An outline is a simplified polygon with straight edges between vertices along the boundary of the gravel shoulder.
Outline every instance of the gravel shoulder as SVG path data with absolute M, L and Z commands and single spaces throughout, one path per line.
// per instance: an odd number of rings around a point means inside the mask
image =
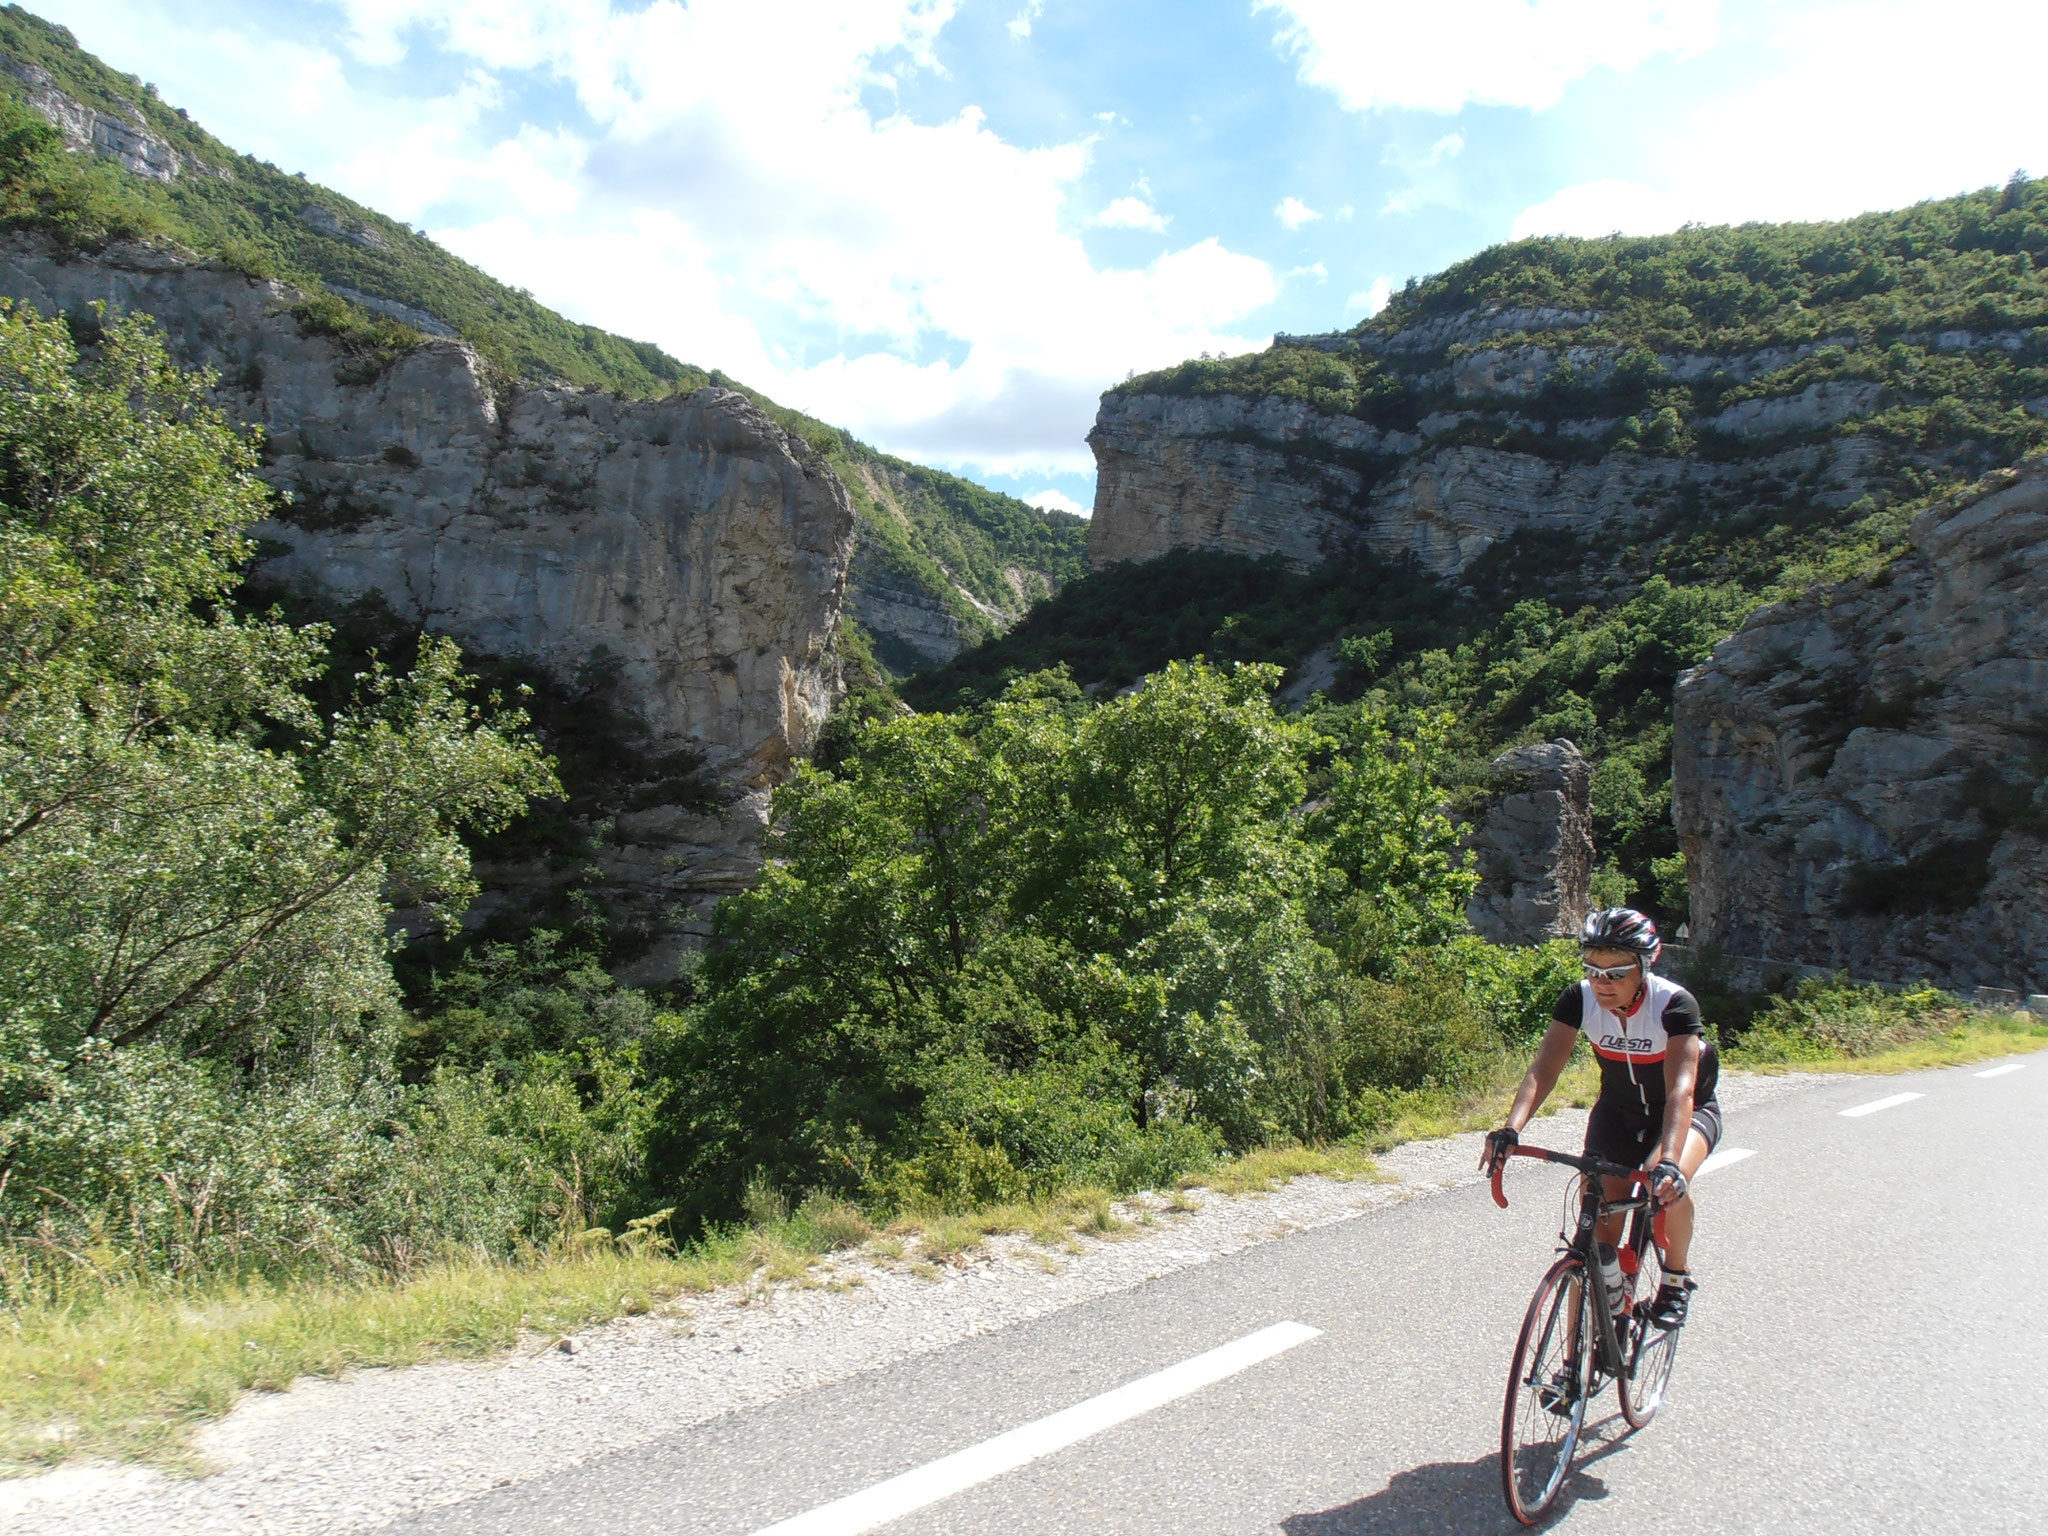
M 1018 1237 L 995 1238 L 941 1266 L 862 1253 L 832 1255 L 804 1281 L 723 1291 L 583 1333 L 562 1348 L 545 1339 L 488 1362 L 450 1362 L 301 1382 L 287 1393 L 250 1393 L 226 1419 L 201 1431 L 198 1447 L 217 1471 L 183 1480 L 149 1469 L 82 1466 L 0 1483 L 0 1521 L 12 1532 L 75 1536 L 91 1533 L 336 1532 L 362 1530 L 642 1443 L 693 1424 L 935 1350 L 1309 1228 L 1360 1218 L 1389 1205 L 1477 1182 L 1478 1133 L 1403 1145 L 1378 1159 L 1383 1182 L 1304 1177 L 1267 1194 L 1230 1197 L 1194 1190 L 1195 1211 L 1169 1211 L 1166 1196 L 1138 1195 L 1116 1207 L 1128 1230 L 1049 1251 Z M 1741 1110 L 1839 1078 L 1835 1076 L 1724 1074 L 1719 1092 L 1738 1142 Z M 1575 1150 L 1583 1133 L 1585 1111 L 1566 1109 L 1538 1121 L 1530 1139 Z

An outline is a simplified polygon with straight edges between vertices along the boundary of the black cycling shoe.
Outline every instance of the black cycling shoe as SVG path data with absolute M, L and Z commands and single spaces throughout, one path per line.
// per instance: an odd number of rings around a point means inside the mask
M 1682 1328 L 1687 1320 L 1690 1293 L 1698 1287 L 1690 1278 L 1680 1281 L 1666 1280 L 1660 1287 L 1648 1312 L 1648 1319 L 1652 1326 L 1667 1331 Z
M 1570 1418 L 1579 1400 L 1578 1384 L 1572 1371 L 1568 1368 L 1559 1370 L 1548 1384 L 1538 1390 L 1538 1399 L 1544 1408 L 1554 1415 Z

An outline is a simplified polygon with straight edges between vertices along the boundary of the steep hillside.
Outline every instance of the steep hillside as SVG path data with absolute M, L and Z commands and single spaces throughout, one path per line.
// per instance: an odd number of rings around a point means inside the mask
M 510 379 L 598 388 L 640 398 L 687 392 L 712 384 L 743 389 L 778 425 L 809 440 L 848 485 L 861 525 L 849 611 L 869 631 L 876 657 L 897 673 L 938 660 L 1004 626 L 1035 594 L 1052 589 L 1082 569 L 1085 520 L 1041 511 L 965 480 L 888 457 L 817 420 L 786 409 L 720 375 L 674 359 L 651 343 L 632 341 L 567 319 L 442 249 L 420 231 L 221 143 L 142 81 L 115 72 L 78 47 L 70 32 L 10 5 L 0 11 L 0 227 L 31 228 L 88 250 L 114 239 L 166 239 L 253 278 L 280 278 L 309 293 L 302 314 L 359 352 L 390 353 L 425 337 L 460 338 Z M 61 150 L 36 130 L 45 121 L 59 130 Z
M 1902 550 L 1915 512 L 2048 441 L 2048 184 L 2016 178 L 2006 187 L 1835 224 L 1697 228 L 1654 239 L 1530 240 L 1490 250 L 1399 293 L 1383 314 L 1343 334 L 1283 338 L 1254 356 L 1187 362 L 1107 392 L 1092 437 L 1101 472 L 1089 547 L 1096 570 L 1004 636 L 913 683 L 912 697 L 935 704 L 1000 688 L 1004 676 L 1065 661 L 1083 684 L 1119 684 L 1177 654 L 1288 663 L 1298 694 L 1321 688 L 1331 723 L 1357 708 L 1452 711 L 1471 802 L 1488 794 L 1487 761 L 1503 746 L 1569 737 L 1592 757 L 1599 893 L 1684 917 L 1687 878 L 1670 817 L 1672 685 L 1761 604 L 1881 568 Z

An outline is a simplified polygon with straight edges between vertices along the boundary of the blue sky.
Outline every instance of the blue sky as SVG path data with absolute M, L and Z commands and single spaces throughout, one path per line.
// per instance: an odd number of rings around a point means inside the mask
M 1156 0 L 187 0 L 42 0 L 33 7 L 234 144 L 426 229 L 448 247 L 563 311 L 730 373 L 888 449 L 1030 497 L 1087 507 L 1094 480 L 1085 438 L 1100 390 L 1129 371 L 1357 322 L 1403 281 L 1522 233 L 1660 232 L 1685 222 L 1838 217 L 1994 183 L 2021 166 L 2048 173 L 2048 127 L 2027 60 L 2048 57 L 2048 7 L 1983 0 Z

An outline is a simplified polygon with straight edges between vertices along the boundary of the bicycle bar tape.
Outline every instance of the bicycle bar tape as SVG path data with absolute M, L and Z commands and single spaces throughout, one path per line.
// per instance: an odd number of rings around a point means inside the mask
M 1503 1187 L 1503 1178 L 1508 1156 L 1526 1156 L 1548 1161 L 1552 1160 L 1544 1149 L 1515 1147 L 1510 1149 L 1507 1155 L 1494 1160 L 1491 1177 L 1491 1192 L 1496 1205 L 1504 1209 L 1509 1206 Z M 1667 1246 L 1666 1227 L 1666 1211 L 1660 1207 L 1655 1211 L 1652 1222 L 1653 1238 L 1660 1252 Z

